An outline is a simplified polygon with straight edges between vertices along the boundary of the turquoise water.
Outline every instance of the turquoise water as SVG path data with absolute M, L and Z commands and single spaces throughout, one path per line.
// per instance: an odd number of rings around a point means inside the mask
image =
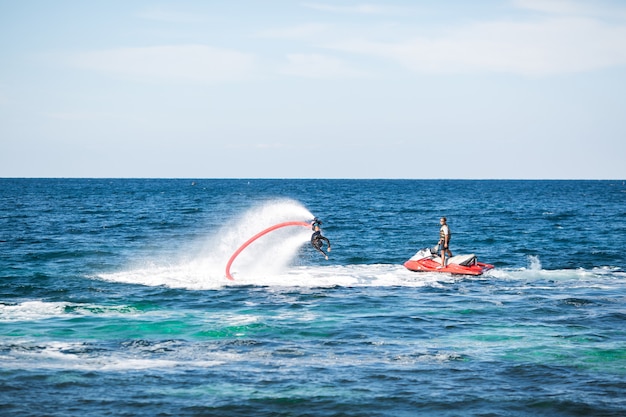
M 198 416 L 203 415 L 428 416 L 620 416 L 626 414 L 626 298 L 626 186 L 622 181 L 214 180 L 0 179 L 0 411 L 1 415 L 64 416 L 71 415 Z M 497 267 L 479 278 L 410 272 L 401 265 L 419 249 L 436 244 L 441 215 L 447 216 L 453 235 L 451 249 L 455 254 L 472 253 Z M 317 215 L 333 248 L 328 262 L 309 246 L 310 229 L 288 226 L 264 236 L 244 250 L 232 265 L 233 281 L 225 279 L 225 266 L 232 253 L 249 238 L 271 225 L 286 221 L 306 221 Z

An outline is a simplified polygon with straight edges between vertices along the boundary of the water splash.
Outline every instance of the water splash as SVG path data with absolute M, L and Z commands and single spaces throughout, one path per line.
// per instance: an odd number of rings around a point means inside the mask
M 533 271 L 539 271 L 542 269 L 542 265 L 538 256 L 534 255 L 530 255 L 528 256 L 529 264 L 529 269 Z
M 155 286 L 165 286 L 175 288 L 206 289 L 224 286 L 226 281 L 224 268 L 231 254 L 245 241 L 260 231 L 276 223 L 295 220 L 307 221 L 313 218 L 313 214 L 297 201 L 286 199 L 265 202 L 252 208 L 220 229 L 213 231 L 202 240 L 196 243 L 193 250 L 181 253 L 178 259 L 160 260 L 157 253 L 152 259 L 145 259 L 136 263 L 127 270 L 110 274 L 102 274 L 97 277 L 109 281 Z M 286 228 L 269 234 L 248 247 L 238 258 L 232 269 L 234 274 L 257 275 L 270 275 L 280 273 L 293 259 L 301 246 L 309 240 L 311 231 L 304 228 Z

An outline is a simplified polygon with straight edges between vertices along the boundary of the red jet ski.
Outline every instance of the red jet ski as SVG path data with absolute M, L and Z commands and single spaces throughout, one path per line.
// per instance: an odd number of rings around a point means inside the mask
M 448 259 L 445 267 L 441 267 L 441 258 L 435 254 L 432 253 L 431 249 L 426 248 L 419 251 L 403 265 L 411 271 L 422 272 L 440 272 L 464 275 L 480 275 L 484 272 L 494 268 L 494 265 L 478 262 L 476 256 L 473 254 L 459 255 L 451 257 Z

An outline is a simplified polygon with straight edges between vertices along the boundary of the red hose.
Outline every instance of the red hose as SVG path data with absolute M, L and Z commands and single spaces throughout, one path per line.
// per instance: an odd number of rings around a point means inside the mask
M 233 253 L 228 262 L 225 270 L 226 274 L 226 278 L 230 280 L 234 280 L 230 272 L 230 268 L 233 262 L 238 255 L 248 246 L 253 242 L 262 236 L 276 229 L 288 226 L 299 226 L 310 227 L 312 224 L 300 221 L 288 221 L 290 222 L 285 222 L 274 225 L 258 233 L 252 237 L 242 245 Z

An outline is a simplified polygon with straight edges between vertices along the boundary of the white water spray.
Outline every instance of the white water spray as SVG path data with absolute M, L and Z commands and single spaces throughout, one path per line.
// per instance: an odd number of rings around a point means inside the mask
M 240 245 L 260 231 L 277 223 L 288 221 L 309 221 L 315 216 L 297 201 L 283 199 L 270 201 L 251 209 L 238 218 L 208 235 L 204 241 L 196 244 L 195 255 L 181 254 L 178 259 L 167 262 L 155 260 L 159 256 L 155 253 L 155 259 L 144 260 L 143 265 L 132 267 L 128 270 L 111 274 L 100 274 L 99 278 L 109 281 L 155 286 L 164 286 L 176 288 L 201 289 L 217 288 L 226 285 L 225 272 L 224 268 L 230 256 Z M 282 272 L 293 259 L 299 248 L 309 240 L 311 231 L 304 228 L 287 228 L 270 233 L 249 246 L 237 259 L 232 269 L 235 276 L 244 275 L 248 277 L 273 275 Z
M 529 264 L 529 269 L 533 271 L 539 271 L 542 269 L 542 265 L 540 261 L 538 256 L 534 255 L 530 255 L 528 256 Z

